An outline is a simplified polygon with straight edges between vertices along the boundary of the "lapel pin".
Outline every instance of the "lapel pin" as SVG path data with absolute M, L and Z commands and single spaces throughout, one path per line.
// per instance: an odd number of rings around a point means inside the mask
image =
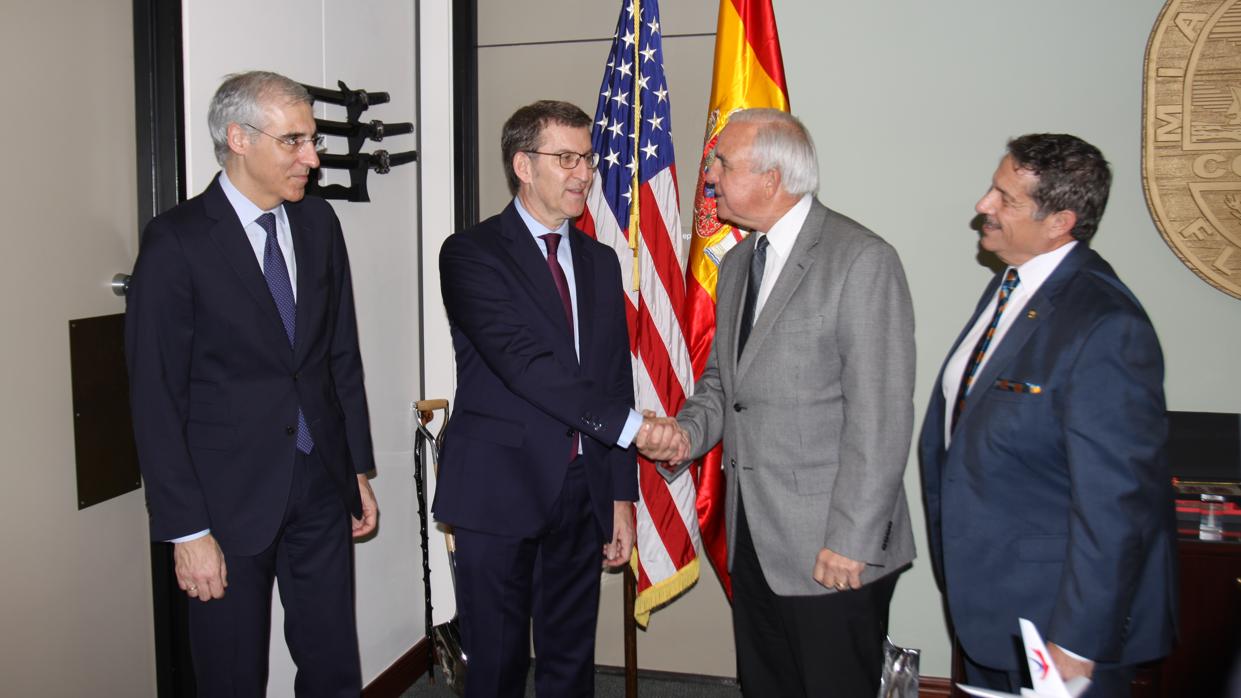
M 1037 318 L 1038 314 L 1036 310 L 1030 309 L 1027 313 L 1027 318 L 1030 319 L 1035 319 Z

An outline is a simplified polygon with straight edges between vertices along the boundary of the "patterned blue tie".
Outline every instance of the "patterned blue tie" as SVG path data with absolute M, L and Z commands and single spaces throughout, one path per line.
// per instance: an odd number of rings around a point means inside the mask
M 294 345 L 295 333 L 296 304 L 286 263 L 276 237 L 276 220 L 273 213 L 268 212 L 259 216 L 257 223 L 266 231 L 266 241 L 264 250 L 263 265 L 264 277 L 279 313 L 291 347 Z M 305 454 L 311 454 L 314 444 L 302 411 L 299 406 L 296 439 L 297 449 Z
M 1017 269 L 1009 267 L 998 292 L 996 308 L 990 323 L 977 342 L 964 369 L 956 400 L 953 407 L 950 430 L 954 430 L 965 405 L 967 396 L 992 340 L 1011 294 L 1020 282 Z

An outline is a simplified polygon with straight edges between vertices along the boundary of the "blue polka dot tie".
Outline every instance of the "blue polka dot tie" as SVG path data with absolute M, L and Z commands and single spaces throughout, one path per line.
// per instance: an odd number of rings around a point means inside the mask
M 269 212 L 259 216 L 257 223 L 267 232 L 263 260 L 263 269 L 265 279 L 282 321 L 291 349 L 294 345 L 296 314 L 296 305 L 287 266 L 276 236 L 276 220 L 274 214 Z M 299 406 L 297 417 L 296 445 L 298 450 L 308 455 L 313 449 L 314 443 L 302 411 Z

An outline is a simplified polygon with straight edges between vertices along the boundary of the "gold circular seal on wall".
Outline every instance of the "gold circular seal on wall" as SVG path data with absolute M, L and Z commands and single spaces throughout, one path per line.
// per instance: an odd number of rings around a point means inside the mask
M 1168 0 L 1156 22 L 1147 47 L 1143 99 L 1143 184 L 1149 208 L 1161 234 L 1177 256 L 1203 280 L 1232 297 L 1241 298 L 1241 0 Z

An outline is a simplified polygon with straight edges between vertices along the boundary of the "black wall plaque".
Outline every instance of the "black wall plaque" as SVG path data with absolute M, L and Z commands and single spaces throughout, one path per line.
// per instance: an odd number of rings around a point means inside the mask
M 69 320 L 71 374 L 78 501 L 79 510 L 139 488 L 141 483 L 131 420 L 123 335 L 124 314 Z

